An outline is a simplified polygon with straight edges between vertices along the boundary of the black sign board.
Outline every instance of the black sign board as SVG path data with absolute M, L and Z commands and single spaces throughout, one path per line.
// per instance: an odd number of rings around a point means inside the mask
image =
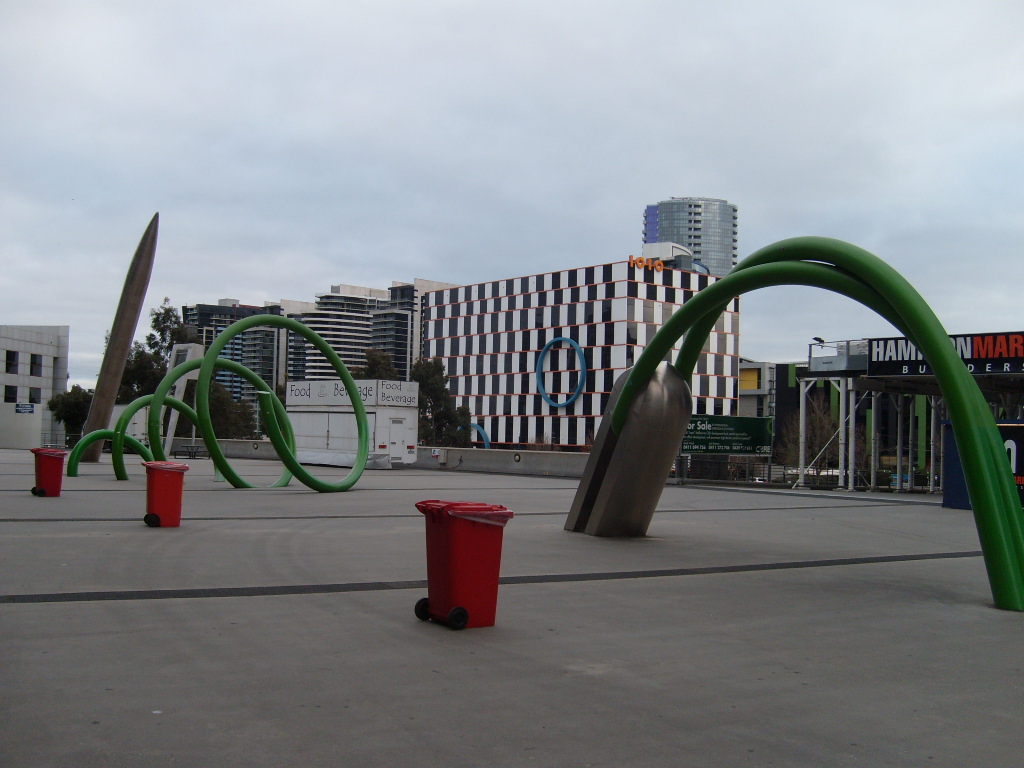
M 1024 332 L 1001 332 L 950 336 L 950 342 L 971 373 L 978 375 L 1005 374 L 1024 374 Z M 905 338 L 868 339 L 867 375 L 933 375 L 932 369 L 913 343 Z
M 948 423 L 944 426 L 947 437 L 947 448 L 943 463 L 943 506 L 964 509 L 971 508 L 963 469 L 951 427 Z M 1019 496 L 1024 508 L 1024 422 L 1002 422 L 997 425 L 1006 450 L 1010 468 L 1014 475 Z
M 681 452 L 685 454 L 695 454 L 770 455 L 772 450 L 772 431 L 771 418 L 722 416 L 699 416 L 693 416 L 683 440 Z

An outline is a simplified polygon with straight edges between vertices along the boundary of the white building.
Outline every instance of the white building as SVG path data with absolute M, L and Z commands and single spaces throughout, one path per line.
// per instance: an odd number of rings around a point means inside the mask
M 0 347 L 3 351 L 5 362 L 4 371 L 0 372 L 4 393 L 3 403 L 0 407 L 0 448 L 29 448 L 47 444 L 63 445 L 64 435 L 62 426 L 54 422 L 46 404 L 52 396 L 67 391 L 69 340 L 69 326 L 10 326 L 0 326 Z
M 646 206 L 644 214 L 643 244 L 674 243 L 683 246 L 692 254 L 691 258 L 715 276 L 724 276 L 736 265 L 738 251 L 737 206 L 721 199 L 702 197 L 675 197 Z
M 328 293 L 318 295 L 314 306 L 295 311 L 284 310 L 286 314 L 299 320 L 326 340 L 348 368 L 365 366 L 367 349 L 372 348 L 387 352 L 400 376 L 407 381 L 413 363 L 420 355 L 420 324 L 421 301 L 425 292 L 453 286 L 447 283 L 417 279 L 411 283 L 393 282 L 390 288 L 384 289 L 347 285 L 333 285 Z M 336 377 L 333 367 L 313 345 L 296 334 L 290 334 L 288 355 L 288 380 L 331 379 Z
M 632 257 L 626 261 L 481 283 L 427 293 L 423 305 L 424 358 L 442 359 L 458 406 L 468 406 L 477 430 L 484 431 L 495 448 L 547 444 L 578 450 L 592 443 L 616 379 L 633 364 L 664 322 L 686 301 L 717 278 L 705 274 L 668 268 L 660 261 Z M 739 317 L 738 301 L 734 299 L 718 322 L 697 365 L 691 385 L 694 414 L 736 415 Z

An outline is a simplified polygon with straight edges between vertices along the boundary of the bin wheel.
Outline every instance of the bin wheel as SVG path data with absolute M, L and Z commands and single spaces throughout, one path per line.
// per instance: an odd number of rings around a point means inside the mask
M 459 630 L 463 629 L 467 626 L 469 617 L 466 609 L 458 606 L 451 609 L 448 614 L 447 621 L 448 627 L 454 630 Z
M 416 602 L 414 609 L 415 614 L 418 619 L 422 621 L 426 621 L 430 619 L 429 604 L 428 598 L 422 598 Z
M 30 490 L 33 495 L 42 497 L 45 496 L 45 489 L 41 487 L 34 487 Z
M 160 527 L 160 520 L 158 515 L 152 513 L 148 513 L 144 516 L 143 520 L 146 525 L 150 527 Z

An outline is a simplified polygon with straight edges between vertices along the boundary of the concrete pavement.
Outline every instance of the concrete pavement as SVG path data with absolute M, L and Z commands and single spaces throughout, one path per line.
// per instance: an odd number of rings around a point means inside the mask
M 190 461 L 180 530 L 145 527 L 145 470 L 130 460 L 130 481 L 115 481 L 108 458 L 65 480 L 61 498 L 34 498 L 31 453 L 3 450 L 0 461 L 0 766 L 23 766 L 933 766 L 1024 766 L 1024 615 L 993 609 L 971 513 L 944 509 L 932 497 L 667 487 L 647 539 L 600 540 L 562 531 L 575 480 L 417 470 L 370 471 L 349 493 L 318 494 L 303 488 L 237 490 L 215 480 L 209 460 Z M 502 503 L 517 513 L 506 529 L 496 627 L 457 632 L 415 619 L 412 605 L 426 593 L 423 521 L 413 503 L 431 497 Z M 280 473 L 275 462 L 236 461 L 240 474 L 263 486 Z M 314 468 L 324 478 L 340 479 L 347 470 Z

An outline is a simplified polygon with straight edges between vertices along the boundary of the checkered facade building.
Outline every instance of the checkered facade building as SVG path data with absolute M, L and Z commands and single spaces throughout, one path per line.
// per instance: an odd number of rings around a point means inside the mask
M 645 268 L 626 261 L 450 288 L 423 294 L 423 357 L 442 359 L 457 406 L 465 406 L 496 448 L 549 443 L 574 450 L 592 444 L 616 379 L 636 360 L 661 326 L 682 304 L 717 278 L 682 270 Z M 691 382 L 695 414 L 732 415 L 736 413 L 739 318 L 738 301 L 734 299 L 712 333 Z M 579 396 L 565 408 L 549 404 L 538 387 L 536 371 L 538 359 L 548 342 L 560 337 L 572 339 L 580 346 L 586 363 L 586 381 Z M 560 404 L 573 396 L 579 381 L 580 367 L 576 350 L 564 342 L 553 345 L 542 361 L 542 382 L 549 399 Z

